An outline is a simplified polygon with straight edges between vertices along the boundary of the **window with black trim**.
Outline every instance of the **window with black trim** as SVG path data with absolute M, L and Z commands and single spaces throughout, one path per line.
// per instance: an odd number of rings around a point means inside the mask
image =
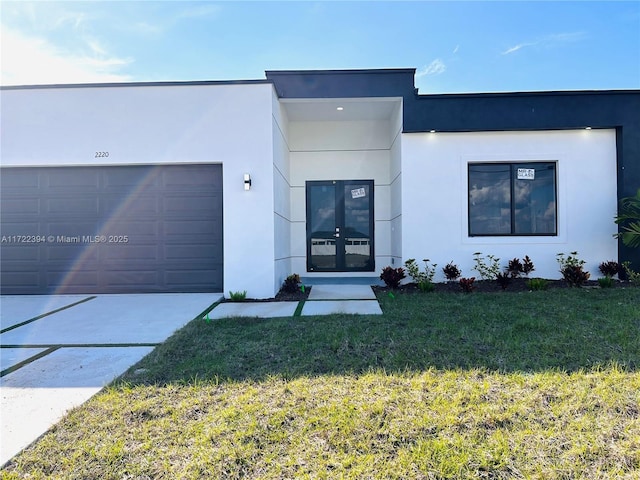
M 502 163 L 468 163 L 468 192 L 469 236 L 540 235 L 552 236 L 557 235 L 556 180 L 556 162 Z

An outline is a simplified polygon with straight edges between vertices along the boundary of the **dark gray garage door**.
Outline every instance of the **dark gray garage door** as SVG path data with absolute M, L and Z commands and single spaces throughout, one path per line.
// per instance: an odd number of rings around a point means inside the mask
M 222 223 L 222 165 L 167 165 L 159 166 L 20 168 L 0 168 L 0 276 L 2 294 L 176 292 L 203 292 L 222 291 L 223 266 Z

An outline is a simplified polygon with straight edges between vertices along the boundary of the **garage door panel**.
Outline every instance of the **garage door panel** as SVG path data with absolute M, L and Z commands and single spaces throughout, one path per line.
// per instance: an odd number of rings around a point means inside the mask
M 160 207 L 158 194 L 154 195 L 126 192 L 120 195 L 103 195 L 101 198 L 101 208 L 106 217 L 115 220 L 131 218 L 140 218 L 141 215 L 149 215 L 156 218 L 160 211 Z
M 41 225 L 38 223 L 21 223 L 16 216 L 2 215 L 2 225 L 1 236 L 4 237 L 3 245 L 8 247 L 19 240 L 15 236 L 35 235 L 35 236 L 43 234 L 40 229 Z
M 47 190 L 56 191 L 60 191 L 95 192 L 99 186 L 100 169 L 87 167 L 82 168 L 61 168 L 48 170 L 45 183 Z
M 55 220 L 61 217 L 53 216 L 49 216 L 44 224 L 46 230 L 47 236 L 54 236 L 54 244 L 72 243 L 77 237 L 81 238 L 74 243 L 79 243 L 82 238 L 86 236 L 92 236 L 96 234 L 99 223 L 99 218 L 92 222 L 80 221 L 80 219 L 77 223 L 69 222 L 68 216 L 65 216 L 63 221 L 57 221 Z
M 186 194 L 179 196 L 175 195 L 167 196 L 162 199 L 162 211 L 166 216 L 170 215 L 178 217 L 185 215 L 192 218 L 199 218 L 201 214 L 212 215 L 211 206 L 216 204 L 215 196 L 208 193 L 195 193 L 191 195 Z
M 36 271 L 29 271 L 27 272 L 20 269 L 12 269 L 8 267 L 0 272 L 0 280 L 4 288 L 10 287 L 5 294 L 17 294 L 24 293 L 21 291 L 30 288 L 34 285 L 40 285 L 39 273 Z
M 46 243 L 16 248 L 3 243 L 0 259 L 2 263 L 2 293 L 96 293 L 222 291 L 222 169 L 220 165 L 166 166 L 0 168 L 3 189 L 1 195 L 3 234 L 10 230 L 17 235 L 46 235 L 49 239 Z M 95 240 L 96 235 L 104 235 L 100 241 Z
M 105 188 L 111 191 L 117 191 L 121 189 L 129 190 L 133 187 L 138 187 L 155 188 L 159 184 L 157 170 L 163 167 L 150 168 L 143 166 L 130 166 L 128 167 L 114 167 L 104 173 L 103 177 Z
M 23 194 L 31 192 L 38 193 L 42 187 L 40 185 L 41 177 L 30 172 L 22 170 L 23 171 L 16 171 L 6 176 L 0 177 L 0 188 L 4 191 L 13 194 Z
M 210 175 L 210 171 L 206 166 L 196 165 L 186 165 L 182 166 L 176 166 L 171 172 L 164 171 L 162 177 L 162 186 L 178 190 L 180 186 L 184 190 L 198 190 L 200 186 L 206 189 L 217 190 L 222 190 L 221 176 L 217 179 Z
M 159 260 L 158 247 L 152 244 L 146 245 L 136 245 L 115 244 L 111 245 L 103 245 L 101 249 L 101 258 L 103 262 L 124 261 L 148 261 L 152 260 L 155 261 Z
M 0 206 L 0 213 L 3 217 L 8 216 L 20 217 L 26 215 L 39 215 L 41 207 L 40 206 L 40 200 L 38 197 L 21 195 L 16 195 L 12 198 L 7 198 Z M 10 193 L 5 191 L 5 194 Z
M 180 245 L 172 246 L 170 245 L 165 247 L 166 260 L 196 260 L 206 258 L 208 251 L 211 247 L 205 244 L 206 245 L 196 245 L 184 246 Z M 213 259 L 211 263 L 215 263 Z
M 46 249 L 46 257 L 47 262 L 65 262 L 64 265 L 70 265 L 70 262 L 90 262 L 88 261 L 97 262 L 98 260 L 98 252 L 95 248 L 91 248 L 91 244 L 77 242 L 75 243 L 68 242 L 66 243 L 59 242 Z
M 145 270 L 132 271 L 124 268 L 120 270 L 108 270 L 104 272 L 102 279 L 105 285 L 112 289 L 120 292 L 131 291 L 153 291 L 161 286 L 162 283 L 159 278 L 159 274 L 157 271 Z
M 70 271 L 66 270 L 48 271 L 46 275 L 46 282 L 50 289 L 65 293 L 94 291 L 95 292 L 99 284 L 98 277 L 99 272 L 96 270 L 91 270 L 87 269 L 79 271 Z
M 7 259 L 3 262 L 3 266 L 10 266 L 11 264 L 18 265 L 23 262 L 40 262 L 40 247 L 38 243 L 31 244 L 17 243 L 9 246 L 5 245 L 2 253 L 7 255 Z
M 213 268 L 205 270 L 182 270 L 167 272 L 166 275 L 166 282 L 172 284 L 181 286 L 185 288 L 197 289 L 201 285 L 209 283 L 214 279 L 221 274 L 221 264 L 219 268 Z
M 51 198 L 45 199 L 45 206 L 44 211 L 45 215 L 49 215 L 56 214 L 69 216 L 78 215 L 84 216 L 89 215 L 96 215 L 98 212 L 98 200 L 94 197 L 84 195 L 82 196 L 74 197 L 72 196 Z
M 166 221 L 163 224 L 165 235 L 169 238 L 175 235 L 205 235 L 214 238 L 221 238 L 222 219 L 212 218 L 204 222 L 197 219 L 184 221 L 180 220 Z

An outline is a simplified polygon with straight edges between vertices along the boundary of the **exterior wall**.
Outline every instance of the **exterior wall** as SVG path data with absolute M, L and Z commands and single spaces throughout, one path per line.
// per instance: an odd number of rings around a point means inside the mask
M 617 231 L 613 219 L 616 212 L 616 130 L 583 130 L 564 131 L 448 133 L 419 133 L 402 135 L 402 260 L 428 258 L 439 266 L 435 281 L 445 281 L 440 268 L 450 261 L 457 263 L 465 277 L 475 276 L 473 257 L 474 252 L 494 255 L 502 260 L 503 267 L 510 258 L 529 256 L 533 261 L 536 269 L 533 275 L 552 279 L 560 278 L 555 254 L 577 251 L 594 278 L 599 277 L 598 266 L 601 261 L 618 259 L 617 241 L 611 236 Z M 557 188 L 558 236 L 545 237 L 516 236 L 500 237 L 468 237 L 467 166 L 470 161 L 557 161 Z
M 272 102 L 273 86 L 265 83 L 249 84 L 112 86 L 2 89 L 2 167 L 17 166 L 111 165 L 197 163 L 223 163 L 224 194 L 224 291 L 247 290 L 248 295 L 254 297 L 271 297 L 274 292 L 274 208 Z M 243 173 L 251 173 L 253 187 L 248 193 L 243 190 Z M 109 152 L 109 157 L 95 158 L 95 152 Z
M 391 198 L 390 211 L 390 257 L 389 261 L 383 262 L 382 268 L 387 265 L 400 265 L 402 262 L 402 162 L 402 138 L 401 134 L 402 130 L 402 107 L 399 106 L 392 120 L 392 125 L 393 137 L 390 154 L 391 154 L 390 177 L 390 194 Z
M 391 157 L 390 148 L 393 138 L 389 121 L 344 121 L 340 122 L 289 122 L 291 205 L 292 218 L 291 231 L 292 272 L 308 276 L 342 276 L 378 276 L 381 265 L 389 262 L 391 248 L 390 241 L 390 165 Z M 334 273 L 323 272 L 315 274 L 306 270 L 306 211 L 305 182 L 311 180 L 348 180 L 351 179 L 374 179 L 374 223 L 376 267 L 374 272 Z
M 273 100 L 273 173 L 274 195 L 274 253 L 275 263 L 274 280 L 275 294 L 287 276 L 292 273 L 291 266 L 291 199 L 290 168 L 288 139 L 288 122 L 286 111 L 277 98 L 274 91 Z

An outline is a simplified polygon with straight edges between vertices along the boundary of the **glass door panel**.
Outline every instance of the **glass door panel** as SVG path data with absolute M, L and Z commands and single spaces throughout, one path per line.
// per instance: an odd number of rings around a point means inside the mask
M 365 270 L 371 266 L 371 235 L 372 231 L 371 224 L 371 189 L 369 184 L 345 182 L 344 187 L 344 228 L 345 270 Z
M 373 230 L 373 180 L 362 181 L 310 181 L 306 183 L 307 209 L 307 271 L 374 271 Z
M 308 209 L 307 218 L 308 256 L 308 263 L 318 270 L 333 270 L 337 269 L 336 246 L 336 229 L 337 225 L 336 218 L 336 188 L 334 184 L 327 183 L 307 185 L 307 203 L 313 207 Z

